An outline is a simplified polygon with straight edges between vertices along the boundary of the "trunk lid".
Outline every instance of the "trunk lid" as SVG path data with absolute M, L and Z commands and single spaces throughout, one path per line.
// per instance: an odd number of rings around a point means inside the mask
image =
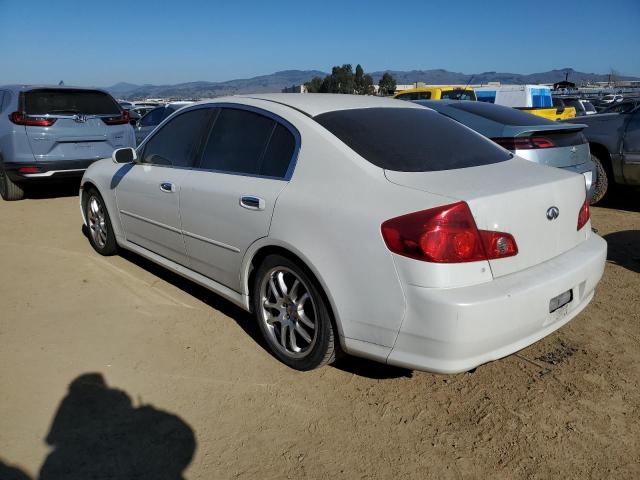
M 489 261 L 494 278 L 523 270 L 553 258 L 573 248 L 585 240 L 590 231 L 590 223 L 577 232 L 578 213 L 585 199 L 585 184 L 582 176 L 553 168 L 540 166 L 520 158 L 516 157 L 505 162 L 455 170 L 428 172 L 402 172 L 385 170 L 386 178 L 393 183 L 450 198 L 453 201 L 467 201 L 479 229 L 505 232 L 513 235 L 518 247 L 518 255 Z M 547 217 L 547 211 L 552 207 L 556 207 L 560 215 L 550 221 Z

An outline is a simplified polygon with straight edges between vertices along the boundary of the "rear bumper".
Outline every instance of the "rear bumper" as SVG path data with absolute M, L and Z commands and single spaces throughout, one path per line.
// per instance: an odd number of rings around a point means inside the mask
M 607 247 L 603 239 L 593 233 L 589 239 L 570 251 L 537 266 L 481 284 L 467 287 L 446 289 L 428 288 L 405 285 L 407 311 L 396 342 L 387 360 L 388 364 L 443 373 L 455 373 L 467 371 L 479 365 L 511 354 L 541 339 L 568 322 L 587 306 L 604 271 Z M 549 300 L 571 289 L 573 298 L 568 304 L 553 312 L 549 312 Z
M 42 182 L 60 180 L 68 178 L 81 178 L 84 172 L 96 159 L 90 159 L 88 160 L 41 161 L 25 162 L 7 162 L 4 164 L 5 170 L 9 178 L 15 182 Z M 36 167 L 38 172 L 26 173 L 20 172 L 20 169 L 26 167 Z

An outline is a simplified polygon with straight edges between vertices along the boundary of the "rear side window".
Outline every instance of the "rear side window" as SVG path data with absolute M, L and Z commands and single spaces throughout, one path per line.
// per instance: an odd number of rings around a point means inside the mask
M 434 111 L 420 108 L 370 108 L 329 112 L 314 117 L 318 122 L 366 160 L 381 168 L 397 171 L 412 172 L 436 171 L 471 167 L 496 163 L 508 160 L 512 155 L 487 139 L 456 122 Z
M 556 123 L 538 116 L 509 107 L 481 102 L 463 102 L 461 103 L 449 103 L 450 107 L 483 117 L 489 120 L 506 125 L 528 126 L 541 125 L 555 125 Z
M 215 122 L 200 163 L 200 168 L 219 171 L 223 172 L 274 177 L 285 177 L 295 149 L 295 140 L 292 134 L 287 128 L 270 118 L 251 111 L 229 108 L 222 108 Z
M 24 110 L 26 114 L 35 115 L 58 114 L 67 114 L 120 115 L 121 109 L 115 100 L 108 94 L 104 92 L 87 90 L 59 89 L 40 89 L 23 92 Z
M 179 115 L 172 119 L 150 138 L 145 145 L 141 163 L 165 166 L 182 167 L 194 167 L 196 156 L 201 146 L 203 135 L 209 123 L 213 109 L 207 108 L 200 108 Z
M 410 93 L 400 94 L 394 98 L 404 100 L 408 100 L 412 101 L 417 100 L 427 100 L 431 98 L 431 92 L 414 92 Z

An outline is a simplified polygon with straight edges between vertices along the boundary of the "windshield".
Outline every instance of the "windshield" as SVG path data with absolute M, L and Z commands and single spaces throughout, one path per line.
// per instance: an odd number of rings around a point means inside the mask
M 509 107 L 481 102 L 451 102 L 447 106 L 473 114 L 504 125 L 523 126 L 555 125 L 556 122 L 522 111 Z
M 33 115 L 60 114 L 91 114 L 120 115 L 121 111 L 120 107 L 111 96 L 104 92 L 88 90 L 56 89 L 40 89 L 28 91 L 23 93 L 24 103 L 24 110 L 26 114 Z
M 423 172 L 472 167 L 496 163 L 508 160 L 511 156 L 508 152 L 484 137 L 463 126 L 457 122 L 429 109 L 417 108 L 367 108 L 335 111 L 318 115 L 314 119 L 366 160 L 383 169 L 407 172 Z

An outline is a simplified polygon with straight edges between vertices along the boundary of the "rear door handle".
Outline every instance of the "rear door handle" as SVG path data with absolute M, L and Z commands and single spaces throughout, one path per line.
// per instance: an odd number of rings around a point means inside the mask
M 173 193 L 176 191 L 176 187 L 173 183 L 169 182 L 161 182 L 160 185 L 160 190 L 166 193 Z
M 247 195 L 243 195 L 240 199 L 240 205 L 244 208 L 252 210 L 265 210 L 265 200 L 261 198 L 255 196 Z

